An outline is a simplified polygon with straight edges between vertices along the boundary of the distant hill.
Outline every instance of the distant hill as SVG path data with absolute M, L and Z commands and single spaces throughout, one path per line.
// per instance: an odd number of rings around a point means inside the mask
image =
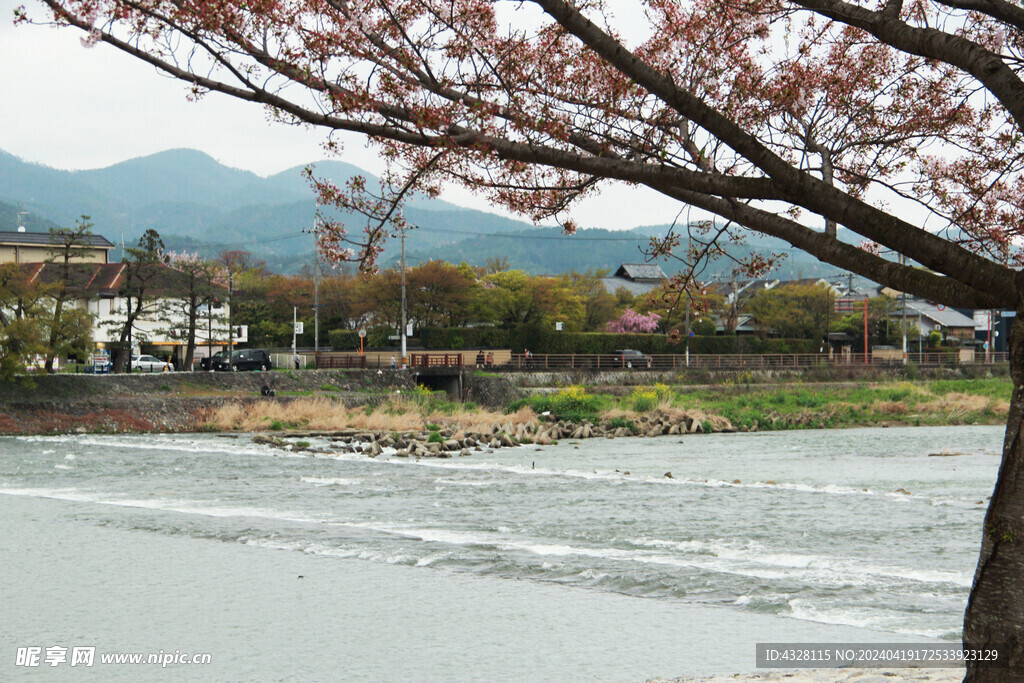
M 277 272 L 296 272 L 312 260 L 315 200 L 299 166 L 268 177 L 225 166 L 199 150 L 175 149 L 118 163 L 99 170 L 65 171 L 27 162 L 0 150 L 0 225 L 14 230 L 18 210 L 30 212 L 37 225 L 25 224 L 30 230 L 72 225 L 81 214 L 90 215 L 96 231 L 116 243 L 133 244 L 146 229 L 158 230 L 169 250 L 195 250 L 209 257 L 224 249 L 247 249 Z M 573 237 L 564 237 L 559 229 L 543 227 L 425 197 L 415 197 L 408 203 L 404 215 L 415 228 L 407 233 L 407 260 L 410 265 L 433 258 L 484 266 L 488 259 L 507 258 L 511 267 L 538 274 L 618 267 L 620 263 L 645 261 L 641 249 L 652 235 L 663 235 L 669 226 L 647 226 L 630 231 L 582 230 Z M 780 277 L 807 277 L 833 274 L 838 269 L 818 262 L 777 240 L 753 235 L 747 246 L 734 248 L 735 255 L 746 255 L 751 249 L 791 253 L 776 273 Z M 344 161 L 316 161 L 314 174 L 342 186 L 355 175 L 364 175 L 371 187 L 380 179 Z M 397 239 L 388 243 L 380 261 L 385 267 L 398 263 L 400 247 Z M 706 269 L 705 278 L 730 272 L 733 264 L 726 259 Z M 349 230 L 358 235 L 366 219 L 349 217 Z M 664 259 L 660 264 L 669 273 L 678 272 L 678 263 Z M 110 256 L 120 258 L 119 249 Z
M 59 228 L 60 226 L 52 221 L 40 217 L 30 212 L 26 212 L 17 206 L 0 201 L 0 231 L 16 231 L 20 226 L 31 232 L 47 232 L 52 228 Z

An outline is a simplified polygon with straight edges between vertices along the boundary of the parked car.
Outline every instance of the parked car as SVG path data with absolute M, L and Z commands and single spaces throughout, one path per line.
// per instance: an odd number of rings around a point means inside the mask
M 200 359 L 200 368 L 203 370 L 208 371 L 212 370 L 217 361 L 221 359 L 226 359 L 228 355 L 228 351 L 219 351 L 211 357 L 205 357 Z
M 173 367 L 169 362 L 161 360 L 151 355 L 132 355 L 131 360 L 131 366 L 133 371 L 148 372 L 157 372 L 174 371 Z
M 645 368 L 650 367 L 651 357 L 638 350 L 632 349 L 614 350 L 614 364 L 622 367 L 635 368 Z
M 230 358 L 224 357 L 214 360 L 214 369 L 220 371 L 240 371 L 244 370 L 267 371 L 271 369 L 272 365 L 269 353 L 263 349 L 246 349 L 233 352 Z

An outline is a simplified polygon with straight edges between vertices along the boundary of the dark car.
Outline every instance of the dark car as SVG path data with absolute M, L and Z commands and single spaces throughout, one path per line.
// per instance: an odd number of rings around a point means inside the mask
M 651 357 L 638 350 L 632 349 L 614 350 L 613 363 L 616 366 L 630 368 L 645 368 L 650 367 Z
M 214 369 L 220 371 L 230 370 L 235 371 L 253 370 L 254 371 L 265 371 L 270 370 L 272 366 L 269 354 L 265 349 L 246 349 L 233 352 L 230 358 L 230 360 L 226 357 L 214 360 Z
M 211 357 L 205 357 L 200 359 L 200 369 L 208 371 L 212 370 L 214 365 L 220 360 L 226 359 L 228 355 L 228 351 L 219 351 Z

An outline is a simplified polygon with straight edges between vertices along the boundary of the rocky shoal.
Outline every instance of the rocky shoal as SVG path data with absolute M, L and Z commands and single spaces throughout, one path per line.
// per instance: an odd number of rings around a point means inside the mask
M 551 445 L 565 439 L 616 438 L 638 436 L 648 437 L 737 431 L 728 419 L 719 416 L 663 415 L 654 414 L 627 421 L 602 419 L 596 423 L 590 421 L 576 422 L 561 420 L 493 423 L 489 429 L 466 431 L 452 427 L 402 432 L 389 432 L 350 428 L 334 431 L 291 431 L 286 434 L 290 439 L 325 438 L 336 444 L 330 450 L 336 452 L 363 453 L 373 458 L 386 453 L 394 457 L 417 457 L 450 458 L 456 456 L 467 456 L 484 450 L 527 445 Z M 298 445 L 277 435 L 258 434 L 252 438 L 254 442 L 298 452 L 307 451 L 313 453 L 324 450 Z

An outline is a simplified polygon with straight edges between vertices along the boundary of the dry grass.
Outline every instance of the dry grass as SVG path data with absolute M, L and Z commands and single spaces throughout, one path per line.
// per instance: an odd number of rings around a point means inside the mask
M 899 416 L 905 415 L 909 412 L 909 408 L 906 402 L 902 401 L 877 401 L 872 404 L 871 408 L 873 412 L 884 415 Z
M 919 412 L 927 412 L 945 415 L 946 420 L 957 421 L 971 414 L 984 413 L 989 413 L 999 416 L 1007 416 L 1009 409 L 1009 402 L 1003 399 L 996 399 L 983 396 L 952 392 L 932 401 L 920 403 L 916 408 Z
M 287 427 L 329 431 L 349 428 L 380 432 L 403 432 L 424 430 L 427 424 L 435 424 L 467 432 L 489 432 L 494 423 L 524 424 L 535 428 L 538 418 L 530 408 L 525 407 L 510 415 L 498 412 L 479 410 L 451 414 L 430 412 L 425 414 L 420 404 L 402 399 L 392 400 L 380 405 L 368 414 L 364 408 L 348 408 L 342 403 L 329 398 L 310 398 L 284 402 L 271 401 L 247 404 L 227 404 L 214 410 L 207 422 L 217 429 L 228 431 L 255 431 L 266 430 L 276 423 Z

